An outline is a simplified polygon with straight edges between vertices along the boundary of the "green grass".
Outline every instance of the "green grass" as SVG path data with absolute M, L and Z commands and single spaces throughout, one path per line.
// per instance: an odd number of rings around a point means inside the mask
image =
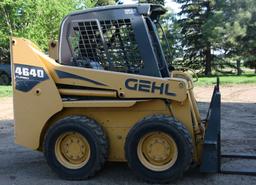
M 221 85 L 236 84 L 256 84 L 256 75 L 252 74 L 246 74 L 248 75 L 234 76 L 236 75 L 224 76 L 220 76 L 220 83 Z M 196 82 L 195 83 L 196 86 L 203 86 L 212 85 L 216 83 L 216 77 L 199 77 L 199 80 Z
M 0 86 L 0 98 L 3 97 L 8 97 L 12 96 L 12 86 Z

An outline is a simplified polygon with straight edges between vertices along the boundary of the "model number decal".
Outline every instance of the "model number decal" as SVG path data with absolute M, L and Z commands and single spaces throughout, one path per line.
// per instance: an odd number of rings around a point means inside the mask
M 29 91 L 38 84 L 50 78 L 48 76 L 47 74 L 44 69 L 45 68 L 33 66 L 21 64 L 14 64 L 14 79 L 16 91 L 17 90 L 24 92 L 28 92 Z
M 32 68 L 31 66 L 31 68 L 25 67 L 16 67 L 15 70 L 15 74 L 16 76 L 31 77 L 29 76 L 36 78 L 40 78 L 44 79 L 45 76 L 44 71 L 43 69 Z

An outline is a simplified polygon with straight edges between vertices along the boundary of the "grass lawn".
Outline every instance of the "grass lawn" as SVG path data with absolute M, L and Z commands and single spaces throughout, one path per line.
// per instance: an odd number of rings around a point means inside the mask
M 0 86 L 0 98 L 3 97 L 8 97 L 12 96 L 12 86 Z
M 256 84 L 256 75 L 252 74 L 246 74 L 248 75 L 234 76 L 236 75 L 224 76 L 220 76 L 220 83 L 221 85 L 234 84 Z M 199 80 L 196 82 L 195 83 L 196 86 L 203 86 L 212 85 L 216 83 L 216 77 L 199 77 Z

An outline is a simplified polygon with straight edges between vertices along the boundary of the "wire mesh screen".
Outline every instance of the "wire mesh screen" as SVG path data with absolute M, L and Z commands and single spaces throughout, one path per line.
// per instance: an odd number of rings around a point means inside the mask
M 139 73 L 139 71 L 142 67 L 143 64 L 142 61 L 138 48 L 135 38 L 134 32 L 131 24 L 130 19 L 120 19 L 122 20 L 100 21 L 101 25 L 104 36 L 105 41 L 108 43 L 108 51 L 109 57 L 113 64 L 114 69 L 115 71 L 119 71 L 131 73 Z
M 98 63 L 98 66 L 102 66 L 102 68 L 107 68 L 108 63 L 107 62 L 107 58 L 106 54 L 104 50 L 104 44 L 100 34 L 99 26 L 96 20 L 91 20 L 93 21 L 86 21 L 73 23 L 73 29 L 70 35 L 69 36 L 69 42 L 71 46 L 73 53 L 72 63 L 75 65 L 83 67 L 89 67 L 94 68 L 96 63 Z
M 119 20 L 106 20 L 98 22 L 96 20 L 84 21 L 73 23 L 71 32 L 69 36 L 69 42 L 71 46 L 73 53 L 72 64 L 87 67 L 116 71 L 120 72 L 135 73 L 139 73 L 143 66 L 143 62 L 141 58 L 130 19 L 121 19 Z

